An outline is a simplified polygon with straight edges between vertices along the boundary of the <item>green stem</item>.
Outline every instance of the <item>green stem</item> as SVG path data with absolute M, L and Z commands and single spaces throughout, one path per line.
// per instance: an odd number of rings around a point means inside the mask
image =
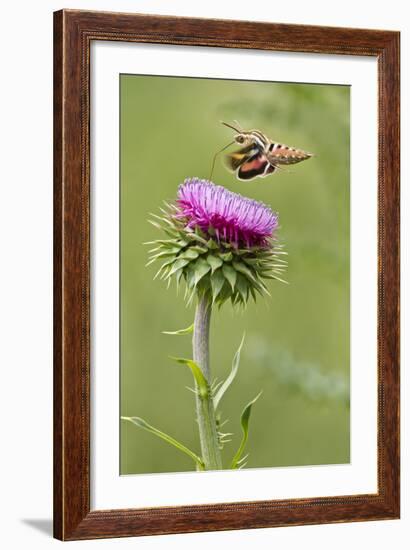
M 202 395 L 197 391 L 196 400 L 197 417 L 199 428 L 200 442 L 203 462 L 206 470 L 222 469 L 222 462 L 218 439 L 213 398 L 209 390 L 206 395 Z M 202 295 L 198 299 L 197 309 L 195 314 L 193 340 L 193 358 L 200 368 L 210 388 L 211 381 L 209 359 L 209 342 L 211 307 L 211 303 L 206 295 Z

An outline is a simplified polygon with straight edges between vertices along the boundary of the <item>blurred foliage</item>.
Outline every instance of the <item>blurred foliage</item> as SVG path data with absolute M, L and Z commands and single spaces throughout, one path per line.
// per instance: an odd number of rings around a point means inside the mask
M 156 267 L 145 268 L 147 249 L 142 243 L 158 238 L 157 231 L 147 223 L 149 212 L 157 212 L 163 201 L 174 199 L 178 185 L 186 177 L 209 177 L 213 154 L 232 139 L 232 133 L 218 122 L 238 120 L 244 128 L 258 128 L 274 140 L 312 152 L 316 157 L 265 179 L 239 183 L 218 161 L 213 178 L 215 182 L 269 204 L 280 214 L 279 236 L 289 254 L 288 286 L 274 281 L 268 286 L 273 297 L 249 306 L 244 313 L 227 305 L 212 315 L 211 356 L 213 374 L 220 380 L 229 374 L 232 358 L 245 331 L 246 337 L 238 376 L 224 397 L 223 414 L 229 421 L 225 430 L 235 433 L 232 443 L 225 445 L 224 462 L 228 464 L 241 440 L 240 414 L 245 404 L 263 388 L 263 394 L 253 408 L 250 427 L 248 468 L 281 466 L 345 463 L 350 461 L 349 360 L 350 355 L 349 176 L 349 149 L 350 87 L 340 86 L 121 75 L 121 415 L 142 416 L 151 424 L 175 437 L 194 451 L 199 449 L 193 394 L 184 388 L 191 383 L 189 373 L 175 366 L 169 355 L 191 357 L 190 336 L 174 337 L 161 334 L 163 330 L 176 330 L 192 324 L 194 309 L 185 307 L 183 296 L 160 281 L 152 281 Z M 192 462 L 160 440 L 128 423 L 121 424 L 121 474 L 192 470 Z
M 256 366 L 263 369 L 271 369 L 277 383 L 282 386 L 282 391 L 295 392 L 301 393 L 301 397 L 324 403 L 328 401 L 339 400 L 348 407 L 350 403 L 350 392 L 349 381 L 347 377 L 337 372 L 324 372 L 320 367 L 311 362 L 295 359 L 289 350 L 281 349 L 271 346 L 262 338 L 255 337 L 248 345 L 248 351 L 249 359 L 254 361 Z

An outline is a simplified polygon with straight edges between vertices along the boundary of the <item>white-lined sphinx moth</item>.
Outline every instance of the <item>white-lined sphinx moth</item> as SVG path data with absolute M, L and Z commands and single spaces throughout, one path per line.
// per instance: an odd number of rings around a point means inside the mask
M 230 146 L 236 143 L 241 145 L 241 149 L 225 155 L 226 164 L 229 170 L 233 172 L 239 180 L 251 180 L 257 177 L 265 177 L 273 173 L 283 165 L 290 165 L 298 163 L 308 159 L 314 155 L 297 148 L 274 142 L 258 130 L 244 131 L 235 120 L 236 127 L 224 122 L 222 124 L 235 131 L 234 140 L 217 153 L 215 157 Z

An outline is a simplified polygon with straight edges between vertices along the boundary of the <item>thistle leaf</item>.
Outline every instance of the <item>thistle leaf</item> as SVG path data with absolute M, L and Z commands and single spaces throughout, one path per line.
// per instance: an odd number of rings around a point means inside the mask
M 162 258 L 172 257 L 171 260 L 172 262 L 175 256 L 175 252 L 173 251 L 165 251 L 151 256 L 145 267 L 147 267 L 153 263 L 154 262 L 161 259 Z M 176 249 L 177 252 L 180 249 Z
M 183 364 L 189 367 L 193 375 L 198 388 L 198 393 L 199 397 L 205 399 L 209 397 L 209 387 L 208 383 L 203 374 L 198 364 L 192 360 L 183 358 L 171 357 L 172 359 L 181 364 Z
M 194 324 L 191 324 L 190 326 L 184 329 L 179 330 L 175 331 L 162 331 L 162 334 L 171 335 L 185 335 L 193 333 L 194 328 Z
M 142 244 L 147 245 L 157 245 L 170 246 L 174 246 L 175 242 L 175 239 L 156 239 L 158 240 L 148 241 L 147 241 Z
M 177 440 L 149 424 L 140 417 L 123 417 L 122 415 L 121 419 L 132 423 L 138 427 L 151 433 L 162 439 L 176 448 L 183 452 L 187 455 L 194 461 L 200 471 L 205 469 L 204 463 L 201 458 L 188 448 Z
M 154 277 L 154 279 L 158 276 L 160 272 L 175 261 L 175 258 L 171 258 L 171 259 L 166 260 L 160 267 L 157 273 Z M 152 263 L 153 261 L 149 262 Z
M 271 296 L 270 291 L 269 293 L 268 289 L 264 283 L 260 278 L 258 281 L 253 284 L 254 288 L 263 296 L 264 293 L 268 295 L 269 296 Z
M 233 257 L 233 256 L 232 252 L 226 252 L 228 253 L 224 253 L 220 254 L 221 259 L 222 258 L 224 262 L 228 262 L 232 261 Z
M 255 282 L 255 277 L 252 272 L 250 268 L 249 268 L 242 262 L 233 262 L 233 266 L 235 270 L 239 272 L 248 278 L 251 282 Z
M 193 260 L 199 257 L 199 253 L 191 248 L 189 248 L 182 252 L 178 255 L 178 259 L 184 259 Z
M 243 437 L 238 450 L 233 458 L 230 468 L 233 469 L 237 469 L 241 459 L 248 438 L 249 430 L 249 421 L 251 413 L 252 406 L 260 396 L 262 392 L 260 392 L 254 399 L 247 404 L 242 413 L 241 418 L 241 425 L 243 433 Z
M 162 231 L 167 235 L 172 238 L 178 237 L 178 233 L 175 229 L 171 229 L 171 228 L 167 226 L 166 228 L 165 226 L 160 224 L 154 220 L 148 220 L 149 223 L 158 229 Z
M 170 277 L 180 269 L 186 266 L 190 261 L 186 259 L 177 259 L 172 266 L 166 278 L 168 278 Z
M 253 286 L 250 287 L 250 292 L 255 303 L 256 303 L 256 295 L 255 290 Z
M 280 282 L 284 283 L 288 285 L 290 284 L 289 281 L 286 280 L 279 277 L 275 276 L 275 279 Z
M 177 286 L 177 290 L 179 287 L 180 281 L 182 277 L 183 273 L 183 269 L 180 269 L 180 270 L 176 272 L 175 277 L 176 282 Z
M 223 383 L 219 388 L 214 397 L 214 406 L 216 410 L 219 403 L 224 394 L 229 387 L 233 381 L 238 371 L 240 359 L 241 352 L 245 338 L 245 334 L 244 334 L 238 349 L 235 354 L 232 364 L 231 372 Z
M 236 271 L 232 266 L 228 264 L 224 264 L 222 267 L 223 273 L 225 277 L 229 283 L 231 287 L 233 292 L 234 292 L 237 275 Z
M 244 304 L 246 304 L 248 296 L 248 290 L 249 286 L 247 282 L 245 277 L 239 273 L 237 275 L 236 288 Z
M 190 250 L 194 250 L 195 251 L 199 253 L 197 254 L 203 254 L 207 252 L 208 252 L 207 248 L 201 247 L 196 245 L 192 245 L 191 247 L 190 245 Z
M 224 284 L 219 294 L 218 299 L 220 306 L 227 300 L 231 297 L 233 291 L 232 291 L 230 286 L 228 285 L 230 284 Z
M 183 239 L 178 239 L 177 244 L 179 246 L 182 248 L 183 248 L 189 244 L 189 242 Z
M 219 248 L 218 244 L 212 239 L 213 238 L 209 239 L 207 243 L 208 249 L 213 250 L 215 250 Z
M 195 280 L 195 285 L 197 285 L 202 278 L 203 277 L 210 271 L 211 267 L 203 258 L 198 258 L 194 264 L 193 263 L 193 268 Z
M 192 268 L 192 264 L 189 264 L 185 270 L 184 268 L 184 275 L 186 282 L 187 288 L 192 290 L 195 286 L 195 273 L 193 269 Z
M 161 216 L 151 213 L 150 216 L 155 219 L 153 220 L 158 220 L 157 223 L 160 222 L 162 229 L 164 229 L 164 225 L 162 224 L 166 224 L 174 233 L 175 231 L 175 226 L 172 219 L 169 219 L 168 215 L 165 212 L 165 215 Z
M 243 261 L 247 263 L 247 264 L 252 266 L 256 265 L 257 266 L 260 262 L 261 261 L 259 257 L 255 258 L 251 257 L 251 258 L 246 257 L 242 259 L 244 260 Z
M 207 244 L 207 243 L 206 239 L 205 239 L 196 233 L 192 232 L 193 233 L 187 233 L 187 237 L 192 240 L 195 240 L 206 246 Z
M 211 279 L 212 298 L 213 302 L 215 302 L 221 291 L 225 282 L 225 278 L 221 271 L 222 270 L 218 270 L 212 274 Z
M 209 264 L 211 266 L 212 272 L 213 274 L 222 264 L 223 266 L 223 260 L 220 258 L 216 256 L 210 255 L 208 255 L 206 259 L 206 260 Z

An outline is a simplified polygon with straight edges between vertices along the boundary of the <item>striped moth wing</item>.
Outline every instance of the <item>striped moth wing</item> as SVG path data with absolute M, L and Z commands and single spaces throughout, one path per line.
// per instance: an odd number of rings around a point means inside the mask
M 275 172 L 275 166 L 271 164 L 264 153 L 260 151 L 252 145 L 250 146 L 229 154 L 225 157 L 228 168 L 232 171 L 236 173 L 237 178 L 241 180 L 251 180 L 257 177 L 264 177 Z
M 228 168 L 231 172 L 236 172 L 239 167 L 245 162 L 255 155 L 259 153 L 259 149 L 258 149 L 252 144 L 251 144 L 241 149 L 225 155 L 225 161 Z
M 251 180 L 257 177 L 264 177 L 271 174 L 275 171 L 276 167 L 269 162 L 266 156 L 262 153 L 258 153 L 242 164 L 238 169 L 236 174 L 238 179 L 243 180 Z

